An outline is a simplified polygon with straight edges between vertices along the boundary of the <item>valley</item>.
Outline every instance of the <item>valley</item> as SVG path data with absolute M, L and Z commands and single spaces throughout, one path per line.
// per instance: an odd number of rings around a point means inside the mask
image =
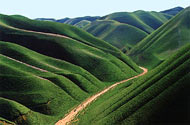
M 20 15 L 8 15 L 0 14 L 0 125 L 64 125 L 68 124 L 87 125 L 140 125 L 169 124 L 175 123 L 177 124 L 190 124 L 189 111 L 189 106 L 190 54 L 190 21 L 190 8 L 175 7 L 167 10 L 159 11 L 149 11 L 139 10 L 131 12 L 116 12 L 108 14 L 104 16 L 86 16 L 82 17 L 57 19 L 51 18 L 40 18 L 33 19 Z

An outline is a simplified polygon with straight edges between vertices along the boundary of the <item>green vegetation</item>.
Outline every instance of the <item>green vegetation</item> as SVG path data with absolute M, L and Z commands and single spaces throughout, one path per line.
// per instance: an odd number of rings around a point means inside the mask
M 147 33 L 133 26 L 126 24 L 120 23 L 116 21 L 112 20 L 97 20 L 93 22 L 85 27 L 84 29 L 88 32 L 99 38 L 100 38 L 106 41 L 112 45 L 126 52 L 127 51 L 131 48 L 138 42 L 148 35 Z
M 74 25 L 75 26 L 81 28 L 82 28 L 90 24 L 91 22 L 87 20 L 83 20 L 79 22 Z
M 177 7 L 163 11 L 160 12 L 164 13 L 175 16 L 176 15 L 185 8 L 180 7 Z
M 150 68 L 150 69 L 156 66 L 166 59 L 180 48 L 190 42 L 190 37 L 188 34 L 190 33 L 189 29 L 190 23 L 189 25 L 190 13 L 190 8 L 187 8 L 182 11 L 175 17 L 148 36 L 131 49 L 131 52 L 130 50 L 129 54 L 133 59 L 136 62 L 140 65 Z
M 123 51 L 124 53 L 128 53 L 130 49 L 144 38 L 170 19 L 173 16 L 164 13 L 158 12 L 138 11 L 137 11 L 129 13 L 130 12 L 121 12 L 110 14 L 106 16 L 100 18 L 100 19 L 93 22 L 83 27 L 83 29 L 97 37 L 106 41 L 107 42 Z
M 94 37 L 88 33 L 78 28 L 64 24 L 52 22 L 46 22 L 31 20 L 25 17 L 19 16 L 12 16 L 0 15 L 0 75 L 0 107 L 2 108 L 0 111 L 0 122 L 4 121 L 8 123 L 25 124 L 53 124 L 64 116 L 67 112 L 93 94 L 96 93 L 114 82 L 129 78 L 141 72 L 141 69 L 132 61 L 118 49 L 110 45 L 105 42 Z M 43 34 L 45 33 L 54 33 L 52 34 Z M 57 34 L 64 35 L 62 37 Z
M 2 30 L 0 39 L 3 41 L 7 41 L 15 43 L 23 46 L 42 54 L 59 59 L 61 59 L 82 67 L 94 75 L 98 78 L 103 81 L 110 82 L 117 81 L 137 74 L 137 72 L 142 72 L 135 63 L 134 63 L 126 56 L 120 51 L 112 46 L 75 27 L 64 24 L 52 22 L 48 22 L 36 21 L 27 19 L 14 18 L 7 16 L 1 15 L 0 19 L 2 19 L 2 23 L 0 29 Z M 61 37 L 49 35 L 39 34 L 41 33 L 27 32 L 20 29 L 22 29 L 59 34 L 71 37 L 72 39 Z M 14 25 L 17 28 L 13 28 Z M 118 75 L 115 73 L 118 72 Z M 96 68 L 93 67 L 96 66 Z
M 93 17 L 89 16 L 85 16 L 83 17 L 79 17 L 70 19 L 65 21 L 64 23 L 66 24 L 75 25 L 80 22 L 82 21 L 86 21 L 84 20 L 89 21 L 91 22 L 96 20 L 100 18 L 99 16 L 95 16 Z
M 138 11 L 131 13 L 124 12 L 120 13 L 114 13 L 101 18 L 97 17 L 84 17 L 72 19 L 66 18 L 61 20 L 70 25 L 49 21 L 30 20 L 26 17 L 18 15 L 7 16 L 0 14 L 0 108 L 0 124 L 27 124 L 31 125 L 42 124 L 52 125 L 59 120 L 73 108 L 89 97 L 102 90 L 106 87 L 114 83 L 134 76 L 142 72 L 142 71 L 131 59 L 119 50 L 120 49 L 131 56 L 139 65 L 147 67 L 152 70 L 146 75 L 117 86 L 100 97 L 86 109 L 80 113 L 78 123 L 82 125 L 126 124 L 129 125 L 162 123 L 183 122 L 190 122 L 188 116 L 189 93 L 190 67 L 190 56 L 189 31 L 190 25 L 189 20 L 190 14 L 190 8 L 187 8 L 175 17 L 164 13 L 152 12 Z M 178 10 L 174 9 L 166 12 L 175 11 L 176 14 Z M 89 33 L 79 28 L 85 28 Z
M 114 20 L 119 22 L 122 23 L 128 24 L 136 27 L 144 31 L 145 32 L 150 33 L 152 32 L 159 27 L 164 23 L 168 21 L 168 20 L 173 16 L 162 13 L 156 12 L 149 12 L 138 10 L 140 11 L 130 12 L 121 12 L 110 14 L 99 19 L 108 20 Z
M 170 124 L 177 123 L 181 124 L 185 123 L 189 123 L 188 109 L 189 105 L 189 94 L 190 67 L 190 44 L 188 44 L 156 68 L 154 69 L 144 76 L 134 80 L 125 83 L 118 86 L 114 89 L 110 91 L 103 95 L 93 103 L 79 115 L 79 125 L 101 125 L 124 124 L 128 125 L 151 124 Z

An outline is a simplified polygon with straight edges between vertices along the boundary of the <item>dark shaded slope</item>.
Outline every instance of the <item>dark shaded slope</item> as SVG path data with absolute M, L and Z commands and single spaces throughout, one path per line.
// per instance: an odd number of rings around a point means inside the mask
M 163 11 L 160 12 L 163 13 L 175 16 L 176 15 L 185 8 L 182 7 L 177 7 Z

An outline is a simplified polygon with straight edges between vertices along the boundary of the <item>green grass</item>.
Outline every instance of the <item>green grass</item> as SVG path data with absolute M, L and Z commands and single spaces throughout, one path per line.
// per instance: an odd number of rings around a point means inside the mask
M 66 24 L 75 25 L 80 22 L 86 21 L 90 21 L 91 22 L 96 20 L 100 18 L 99 16 L 93 16 L 95 17 L 91 16 L 83 16 L 85 17 L 81 17 L 73 18 L 69 19 L 64 22 Z
M 120 23 L 116 21 L 110 20 L 97 20 L 93 22 L 85 27 L 84 28 L 86 31 L 92 34 L 97 37 L 106 41 L 112 45 L 122 50 L 126 50 L 127 48 L 131 48 L 145 37 L 148 35 L 147 33 L 133 26 L 126 24 Z
M 103 95 L 89 106 L 84 111 L 80 113 L 79 117 L 79 122 L 76 124 L 87 125 L 89 124 L 94 125 L 101 125 L 124 124 L 128 125 L 149 124 L 167 124 L 177 123 L 181 124 L 186 123 L 190 123 L 189 117 L 187 113 L 189 112 L 188 108 L 189 100 L 189 91 L 190 69 L 190 44 L 181 49 L 176 53 L 156 68 L 151 71 L 144 76 L 134 80 L 125 83 L 118 86 L 114 89 L 110 91 Z
M 0 42 L 0 70 L 4 72 L 0 72 L 0 87 L 1 91 L 0 93 L 1 97 L 11 100 L 13 100 L 25 106 L 35 112 L 41 113 L 43 119 L 43 114 L 48 115 L 53 117 L 46 123 L 52 124 L 64 115 L 70 109 L 91 95 L 95 93 L 105 87 L 105 85 L 90 73 L 80 67 L 61 60 L 56 59 L 42 55 L 30 50 L 15 44 L 6 42 Z M 2 117 L 14 122 L 18 116 L 19 115 L 12 113 L 15 115 L 14 118 L 10 114 L 10 118 L 3 111 L 0 116 L 5 115 Z M 41 70 L 31 67 L 31 66 L 37 67 L 44 70 Z M 37 119 L 33 119 L 37 122 L 40 123 Z M 31 121 L 27 121 L 28 124 L 33 124 L 29 122 Z M 6 109 L 7 112 L 10 112 L 9 109 Z M 16 106 L 13 110 L 17 110 Z M 41 118 L 41 115 L 37 116 Z M 19 63 L 24 62 L 25 64 Z
M 79 22 L 74 25 L 75 26 L 77 27 L 82 28 L 90 24 L 92 22 L 87 20 L 83 20 Z
M 97 37 L 106 41 L 107 42 L 123 51 L 124 53 L 128 53 L 130 49 L 134 47 L 134 45 L 135 45 L 155 30 L 172 18 L 172 15 L 168 15 L 163 13 L 151 11 L 152 12 L 144 11 L 136 11 L 131 13 L 127 12 L 121 12 L 110 14 L 99 19 L 83 27 L 83 29 Z
M 183 7 L 177 7 L 163 11 L 160 12 L 168 14 L 170 15 L 174 15 L 174 16 L 178 14 L 178 13 L 184 9 Z
M 52 36 L 43 35 L 36 33 L 30 33 L 17 29 L 12 28 L 6 25 L 2 25 L 1 30 L 4 32 L 1 32 L 1 40 L 6 41 L 12 42 L 23 46 L 33 50 L 39 53 L 56 58 L 61 59 L 82 67 L 94 75 L 101 80 L 110 82 L 112 81 L 116 81 L 119 79 L 123 79 L 127 77 L 129 69 L 131 69 L 131 73 L 135 75 L 135 73 L 140 71 L 136 64 L 131 61 L 130 59 L 117 49 L 101 40 L 95 38 L 85 32 L 81 30 L 74 27 L 63 24 L 58 23 L 48 22 L 34 21 L 27 19 L 28 23 L 25 29 L 30 29 L 30 25 L 33 29 L 30 30 L 39 31 L 44 31 L 49 28 L 50 28 L 55 29 L 57 25 L 60 25 L 59 29 L 63 29 L 67 32 L 72 32 L 78 30 L 76 33 L 77 35 L 81 34 L 80 37 L 82 37 L 83 33 L 85 34 L 84 39 L 85 36 L 89 37 L 89 41 L 84 40 L 84 41 L 79 40 L 74 38 L 72 39 L 63 38 Z M 118 76 L 113 77 L 113 72 L 120 72 Z M 20 20 L 14 20 L 20 23 Z M 44 27 L 39 25 L 42 23 Z M 105 69 L 104 73 L 101 69 Z M 43 30 L 40 30 L 40 28 L 44 28 Z M 92 42 L 94 39 L 97 41 Z M 95 65 L 98 67 L 94 68 L 94 66 Z M 49 23 L 53 25 L 49 26 Z M 45 29 L 45 23 L 47 25 Z M 57 32 L 53 30 L 52 32 Z M 55 26 L 54 28 L 50 27 Z M 21 28 L 23 27 L 18 27 Z
M 129 12 L 119 12 L 111 14 L 108 15 L 101 18 L 101 19 L 108 20 L 114 20 L 119 22 L 122 23 L 128 24 L 136 27 L 142 30 L 147 33 L 151 33 L 152 32 L 164 23 L 168 21 L 168 20 L 173 16 L 162 13 L 156 12 L 149 12 L 143 11 L 139 10 L 141 11 Z
M 190 38 L 188 34 L 189 34 L 189 8 L 186 8 L 186 9 L 180 12 L 177 16 L 173 18 L 168 22 L 162 26 L 154 32 L 141 41 L 135 46 L 130 50 L 129 54 L 137 64 L 145 66 L 151 69 L 158 65 L 159 64 L 163 61 L 168 58 L 168 56 L 172 54 L 178 50 L 180 48 L 190 42 Z

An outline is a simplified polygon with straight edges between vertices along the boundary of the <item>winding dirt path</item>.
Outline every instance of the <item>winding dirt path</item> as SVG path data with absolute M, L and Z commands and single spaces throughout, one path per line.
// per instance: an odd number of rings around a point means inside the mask
M 148 71 L 148 69 L 141 67 L 140 67 L 144 72 L 138 75 L 128 79 L 118 82 L 105 89 L 98 93 L 94 95 L 87 99 L 78 106 L 72 110 L 67 114 L 66 114 L 64 118 L 58 121 L 55 125 L 64 125 L 68 124 L 74 119 L 77 114 L 85 108 L 91 103 L 95 100 L 100 96 L 102 95 L 111 89 L 115 87 L 120 84 L 124 83 L 128 81 L 139 77 L 146 74 Z

